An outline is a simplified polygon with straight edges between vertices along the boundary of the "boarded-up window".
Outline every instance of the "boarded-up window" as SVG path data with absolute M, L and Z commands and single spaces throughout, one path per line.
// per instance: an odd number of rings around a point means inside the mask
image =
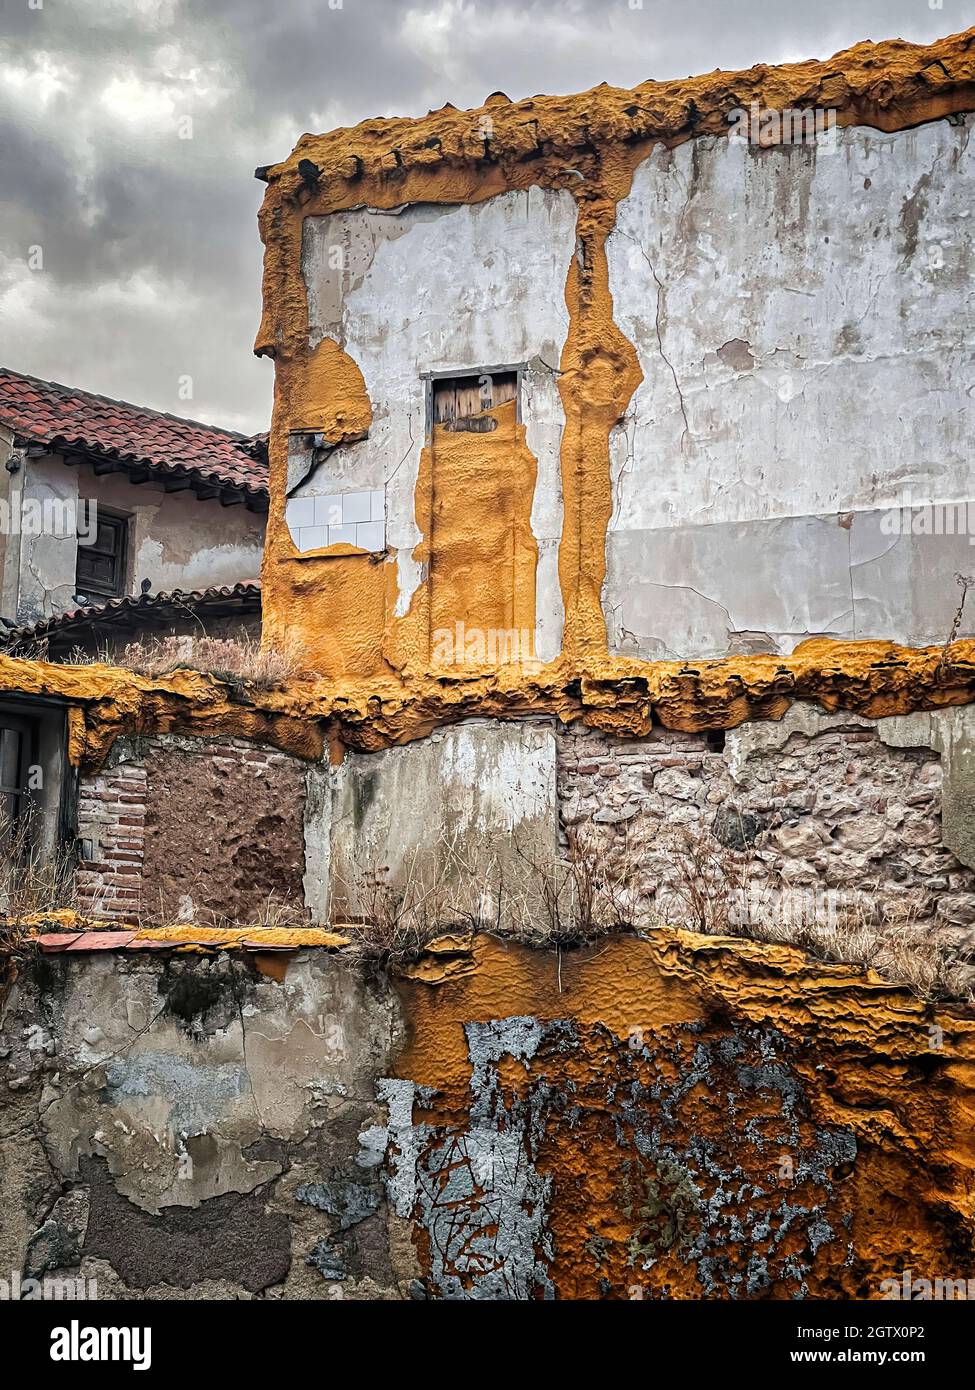
M 125 593 L 126 548 L 128 523 L 126 518 L 104 512 L 98 508 L 96 533 L 88 543 L 79 539 L 76 569 L 76 590 L 83 595 L 92 594 L 108 597 L 119 597 Z
M 519 374 L 517 370 L 492 371 L 478 370 L 451 377 L 434 377 L 432 383 L 433 422 L 452 431 L 488 432 L 496 428 L 496 421 L 485 413 L 498 406 L 518 399 Z
M 520 422 L 519 386 L 525 367 L 512 363 L 505 368 L 473 370 L 460 374 L 432 374 L 428 381 L 429 452 L 431 461 L 430 511 L 424 528 L 429 536 L 429 622 L 431 662 L 441 665 L 444 633 L 456 635 L 458 624 L 475 635 L 470 659 L 474 664 L 500 664 L 509 635 L 534 634 L 538 543 L 530 525 L 537 469 Z M 468 661 L 466 639 L 463 660 Z M 478 663 L 477 651 L 486 653 Z

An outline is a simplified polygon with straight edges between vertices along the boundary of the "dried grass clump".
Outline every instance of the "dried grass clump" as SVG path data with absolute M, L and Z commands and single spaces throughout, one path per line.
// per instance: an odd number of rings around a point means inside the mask
M 0 913 L 11 921 L 74 907 L 76 902 L 74 886 L 74 861 L 63 847 L 45 855 L 37 845 L 34 830 L 34 817 L 28 813 L 12 822 L 6 812 L 0 812 Z
M 484 898 L 483 890 L 475 890 L 473 899 L 462 903 L 451 885 L 452 856 L 449 852 L 440 856 L 414 849 L 400 871 L 398 883 L 391 882 L 389 866 L 382 865 L 353 872 L 348 881 L 338 880 L 337 890 L 346 905 L 340 919 L 332 925 L 353 940 L 362 959 L 382 970 L 415 961 L 433 938 L 449 930 L 473 931 L 483 924 L 479 907 Z M 479 880 L 464 873 L 463 878 L 474 886 Z
M 75 907 L 74 864 L 66 850 L 59 849 L 48 855 L 42 854 L 35 843 L 31 816 L 26 814 L 12 822 L 6 812 L 0 812 L 0 982 L 13 978 L 17 974 L 16 960 L 29 950 L 37 918 Z
M 959 944 L 956 933 L 918 920 L 917 908 L 910 900 L 891 906 L 871 891 L 842 892 L 788 884 L 755 852 L 726 850 L 705 828 L 681 826 L 671 836 L 673 877 L 664 894 L 668 921 L 683 922 L 702 934 L 737 935 L 798 948 L 816 960 L 871 969 L 888 981 L 906 988 L 925 1001 L 958 1001 L 975 1003 L 975 933 L 967 943 Z
M 17 640 L 7 643 L 0 644 L 0 650 L 2 654 L 14 659 L 33 662 L 46 662 L 50 660 L 49 651 L 49 643 L 47 638 L 40 638 L 29 641 Z
M 245 632 L 233 637 L 213 637 L 203 634 L 155 636 L 127 644 L 119 653 L 104 647 L 92 654 L 75 648 L 66 660 L 73 665 L 101 664 L 112 665 L 150 676 L 164 676 L 180 669 L 192 669 L 210 674 L 231 684 L 243 684 L 258 688 L 271 688 L 293 679 L 314 679 L 318 673 L 309 669 L 303 648 L 297 638 L 287 638 L 273 647 L 262 645 L 259 639 Z
M 744 904 L 754 897 L 753 885 L 762 881 L 755 876 L 756 860 L 753 854 L 728 849 L 701 827 L 682 825 L 671 830 L 668 837 L 672 874 L 658 892 L 658 904 L 668 914 L 683 918 L 692 930 L 705 934 L 734 934 Z
M 175 902 L 161 892 L 154 907 L 143 904 L 138 915 L 138 927 L 161 929 L 200 927 L 219 930 L 241 928 L 260 930 L 298 929 L 309 926 L 309 913 L 303 902 L 280 896 L 271 890 L 256 909 L 249 910 L 244 914 L 229 915 L 204 906 L 207 890 L 206 874 L 199 873 L 186 883 L 185 890 L 178 895 Z
M 448 932 L 493 931 L 539 947 L 581 944 L 612 931 L 630 929 L 625 877 L 630 868 L 625 860 L 609 863 L 595 842 L 585 842 L 573 832 L 569 834 L 565 860 L 542 859 L 529 847 L 515 841 L 515 855 L 503 872 L 497 852 L 488 847 L 471 853 L 460 838 L 441 834 L 438 843 L 414 850 L 393 879 L 387 865 L 352 872 L 348 882 L 340 882 L 338 896 L 343 906 L 333 925 L 355 941 L 362 957 L 384 968 L 416 961 L 433 938 Z
M 563 859 L 541 862 L 532 851 L 516 843 L 515 850 L 523 871 L 506 885 L 509 915 L 518 938 L 536 945 L 579 945 L 611 932 L 632 930 L 631 890 L 637 866 L 627 840 L 612 853 L 610 845 L 595 834 L 586 837 L 575 828 L 566 830 L 566 851 Z

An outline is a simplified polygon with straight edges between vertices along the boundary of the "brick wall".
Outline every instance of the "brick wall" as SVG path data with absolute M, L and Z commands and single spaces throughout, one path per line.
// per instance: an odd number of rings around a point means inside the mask
M 146 804 L 146 770 L 141 764 L 125 762 L 82 782 L 79 803 L 79 834 L 83 856 L 75 875 L 79 911 L 115 920 L 136 922 L 141 910 Z
M 270 911 L 303 914 L 305 764 L 276 750 L 233 739 L 220 741 L 169 736 L 135 741 L 121 740 L 114 750 L 114 764 L 81 784 L 79 807 L 79 837 L 85 855 L 75 875 L 79 910 L 112 920 L 149 922 L 255 923 Z

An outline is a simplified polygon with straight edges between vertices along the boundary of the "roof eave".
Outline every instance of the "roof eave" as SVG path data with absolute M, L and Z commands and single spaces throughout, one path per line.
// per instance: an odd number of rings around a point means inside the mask
M 269 501 L 269 488 L 256 488 L 244 482 L 233 482 L 216 474 L 177 463 L 167 464 L 142 456 L 95 448 L 83 441 L 55 436 L 46 439 L 28 435 L 14 434 L 14 447 L 18 449 L 36 449 L 48 454 L 59 454 L 68 466 L 91 463 L 102 474 L 115 471 L 130 474 L 144 470 L 149 477 L 161 479 L 185 479 L 189 488 L 202 500 L 209 500 L 216 496 L 226 505 L 243 501 L 251 511 L 266 513 Z M 147 479 L 129 478 L 135 484 Z

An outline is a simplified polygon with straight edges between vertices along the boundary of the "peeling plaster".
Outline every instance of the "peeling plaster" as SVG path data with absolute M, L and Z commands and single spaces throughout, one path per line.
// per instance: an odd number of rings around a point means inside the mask
M 368 899 L 370 877 L 379 874 L 385 884 L 401 889 L 410 882 L 414 896 L 428 896 L 431 910 L 455 915 L 453 920 L 494 924 L 503 906 L 499 901 L 500 885 L 523 877 L 522 856 L 530 858 L 543 870 L 554 863 L 558 826 L 554 726 L 541 721 L 499 722 L 470 719 L 419 742 L 373 754 L 350 753 L 331 775 L 331 869 L 336 898 L 335 918 L 360 916 Z
M 811 636 L 893 639 L 921 645 L 943 639 L 953 616 L 952 574 L 971 567 L 970 535 L 891 535 L 887 508 L 955 503 L 971 494 L 966 441 L 975 427 L 964 333 L 958 334 L 959 295 L 972 279 L 969 218 L 975 185 L 971 117 L 886 135 L 850 125 L 832 147 L 753 148 L 742 141 L 706 137 L 672 150 L 658 145 L 634 172 L 632 191 L 620 202 L 607 249 L 616 320 L 637 349 L 643 373 L 623 428 L 610 436 L 615 505 L 607 539 L 606 607 L 611 650 L 649 659 L 724 656 L 741 630 L 767 632 L 780 653 Z M 907 243 L 888 213 L 902 202 L 913 232 Z
M 968 35 L 923 48 L 902 43 L 858 45 L 833 59 L 582 95 L 490 104 L 487 112 L 443 110 L 417 121 L 380 121 L 303 140 L 289 159 L 271 169 L 261 221 L 266 248 L 264 316 L 256 347 L 275 356 L 278 394 L 271 444 L 272 504 L 264 578 L 267 633 L 298 632 L 324 673 L 362 702 L 405 683 L 424 700 L 444 698 L 444 674 L 430 666 L 432 594 L 446 595 L 436 622 L 463 621 L 524 595 L 524 568 L 465 562 L 464 531 L 449 507 L 446 549 L 427 543 L 437 467 L 412 425 L 390 458 L 416 503 L 392 564 L 355 552 L 297 557 L 279 526 L 288 436 L 314 422 L 351 457 L 372 447 L 362 432 L 393 428 L 357 362 L 372 352 L 384 324 L 349 333 L 344 299 L 362 306 L 399 291 L 393 268 L 412 246 L 481 217 L 501 226 L 503 210 L 547 198 L 575 211 L 575 237 L 562 262 L 566 329 L 560 359 L 541 351 L 534 360 L 556 375 L 564 422 L 558 443 L 562 512 L 558 557 L 562 665 L 570 686 L 608 657 L 618 691 L 633 677 L 655 681 L 653 659 L 755 651 L 790 652 L 807 638 L 863 636 L 922 643 L 942 641 L 952 616 L 945 578 L 962 558 L 950 547 L 889 546 L 877 532 L 877 511 L 909 485 L 919 497 L 942 496 L 964 477 L 965 365 L 955 327 L 958 288 L 967 283 L 966 188 L 972 177 L 969 132 L 973 78 Z M 835 110 L 840 135 L 826 150 L 802 145 L 757 149 L 726 138 L 729 109 L 751 100 L 773 109 L 817 103 Z M 458 278 L 456 257 L 435 259 L 418 285 L 416 333 L 463 277 L 483 289 L 498 257 L 460 237 L 468 272 Z M 557 530 L 537 516 L 540 481 L 532 509 L 537 643 L 546 660 L 558 638 L 539 582 Z M 324 230 L 349 218 L 349 260 L 329 267 L 333 293 L 309 293 L 308 279 L 325 274 L 308 249 L 313 237 L 342 252 Z M 910 436 L 894 459 L 876 455 L 890 415 L 899 411 Z M 529 706 L 538 699 L 531 671 L 511 669 L 504 682 Z M 483 533 L 489 516 L 481 486 L 469 503 L 472 536 Z M 528 232 L 513 218 L 501 253 L 511 267 Z M 802 423 L 824 391 L 842 407 L 817 414 L 822 439 Z M 322 174 L 311 191 L 296 168 L 310 157 Z M 765 551 L 769 557 L 756 585 L 740 578 Z M 903 230 L 893 230 L 887 211 L 899 201 L 907 208 Z M 703 531 L 672 542 L 665 533 L 686 521 Z M 828 288 L 835 282 L 844 294 L 838 319 Z M 945 254 L 941 265 L 925 253 L 933 238 Z M 769 296 L 765 263 L 782 273 Z M 762 226 L 760 245 L 742 229 Z
M 561 493 L 557 459 L 564 417 L 553 374 L 541 362 L 558 363 L 568 327 L 562 284 L 575 238 L 575 206 L 569 194 L 529 188 L 468 206 L 412 205 L 390 215 L 359 209 L 303 221 L 302 273 L 308 296 L 309 344 L 312 350 L 327 336 L 355 357 L 374 408 L 368 438 L 345 446 L 289 494 L 296 499 L 332 492 L 340 473 L 346 486 L 386 489 L 387 541 L 397 568 L 396 616 L 405 617 L 424 574 L 413 553 L 425 538 L 415 501 L 426 427 L 425 372 L 474 370 L 505 362 L 531 362 L 522 405 L 527 447 L 539 464 L 531 521 L 540 552 L 537 577 L 538 647 L 543 660 L 556 656 L 561 640 L 561 601 L 557 579 L 557 546 L 561 530 Z

